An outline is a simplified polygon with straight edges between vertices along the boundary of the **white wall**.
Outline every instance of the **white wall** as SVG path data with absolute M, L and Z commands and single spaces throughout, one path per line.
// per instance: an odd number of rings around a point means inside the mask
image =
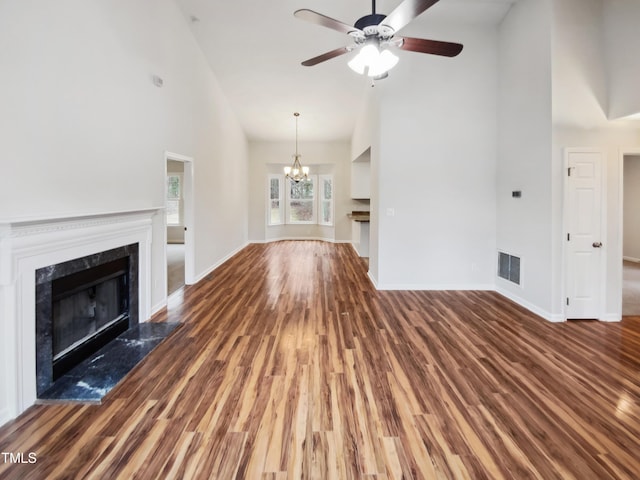
M 602 14 L 602 0 L 553 0 L 552 70 L 553 90 L 553 101 L 552 120 L 553 124 L 552 181 L 552 289 L 551 310 L 558 318 L 563 318 L 564 302 L 563 213 L 564 159 L 563 152 L 565 147 L 580 147 L 584 145 L 562 144 L 565 131 L 593 131 L 607 126 L 608 94 L 607 72 L 606 68 Z
M 293 160 L 292 156 L 295 150 L 294 142 L 253 142 L 249 145 L 250 170 L 249 187 L 249 238 L 253 243 L 286 238 L 318 238 L 343 242 L 351 240 L 351 226 L 346 214 L 357 208 L 358 203 L 350 199 L 350 148 L 348 142 L 300 142 L 298 149 L 302 156 L 301 163 L 305 166 L 310 166 L 310 174 L 334 174 L 334 216 L 335 222 L 333 227 L 314 225 L 290 225 L 266 226 L 267 204 L 267 173 L 282 173 L 285 166 L 290 166 Z
M 632 104 L 633 98 L 622 94 L 619 75 L 633 73 L 615 63 L 620 54 L 615 47 L 633 51 L 633 42 L 626 45 L 619 44 L 619 34 L 627 29 L 630 20 L 606 14 L 615 5 L 627 4 L 624 12 L 631 18 L 636 15 L 634 25 L 640 20 L 640 11 L 634 12 L 629 3 L 616 0 L 554 0 L 553 61 L 553 143 L 552 164 L 553 206 L 551 219 L 554 235 L 553 247 L 552 310 L 554 314 L 561 315 L 563 308 L 562 212 L 564 176 L 564 147 L 586 147 L 602 150 L 605 156 L 604 174 L 605 216 L 606 229 L 603 240 L 606 259 L 606 293 L 603 315 L 605 319 L 619 319 L 621 314 L 621 256 L 621 177 L 622 169 L 620 152 L 626 148 L 637 148 L 640 144 L 640 130 L 637 123 L 607 120 L 605 113 L 611 109 L 608 104 L 615 96 L 627 106 Z
M 498 140 L 497 211 L 497 249 L 521 257 L 521 287 L 496 277 L 497 289 L 547 318 L 551 316 L 552 227 L 551 222 L 551 105 L 552 101 L 551 80 L 551 9 L 548 0 L 521 0 L 512 7 L 499 28 Z M 522 191 L 522 198 L 511 198 L 514 190 Z
M 379 272 L 380 202 L 380 153 L 381 131 L 380 96 L 381 89 L 375 88 L 369 88 L 364 95 L 361 111 L 352 140 L 352 160 L 367 148 L 370 148 L 370 195 L 369 208 L 370 214 L 369 237 L 369 277 L 378 285 Z
M 640 21 L 640 3 L 636 0 L 604 0 L 604 18 L 607 59 L 609 78 L 609 102 L 608 117 L 613 119 L 634 114 L 640 113 L 640 90 L 638 86 L 638 78 L 640 78 L 640 57 L 637 52 L 640 51 L 640 37 L 638 33 L 638 25 Z
M 603 0 L 553 0 L 553 125 L 569 125 L 590 128 L 607 123 L 608 98 L 607 79 L 607 71 L 604 52 L 604 40 L 602 16 Z
M 640 156 L 624 156 L 624 187 L 623 204 L 624 208 L 623 223 L 623 257 L 640 261 Z
M 239 125 L 177 6 L 170 0 L 147 2 L 81 0 L 6 0 L 0 4 L 0 69 L 3 73 L 0 90 L 0 143 L 3 149 L 0 170 L 7 181 L 0 193 L 0 219 L 40 218 L 164 206 L 165 150 L 195 158 L 195 269 L 196 277 L 247 242 L 247 188 L 241 180 L 247 173 L 247 143 Z M 165 296 L 165 267 L 162 257 L 165 232 L 161 215 L 156 215 L 154 224 L 152 305 L 161 305 Z M 165 80 L 162 89 L 152 84 L 152 74 Z
M 492 288 L 493 282 L 496 219 L 495 215 L 497 36 L 495 27 L 470 25 L 441 27 L 434 25 L 429 30 L 428 37 L 461 42 L 466 46 L 460 57 L 447 58 L 400 51 L 400 61 L 387 79 L 378 83 L 379 107 L 378 148 L 372 147 L 372 181 L 378 194 L 372 193 L 371 257 L 370 271 L 380 288 L 427 289 L 454 288 Z M 393 208 L 394 216 L 387 214 Z
M 377 94 L 379 89 L 372 88 L 368 84 L 362 93 L 360 107 L 351 139 L 351 152 L 350 159 L 354 160 L 371 147 L 374 140 L 374 126 L 378 120 L 376 115 L 377 101 L 378 103 Z M 383 84 L 381 81 L 379 85 Z

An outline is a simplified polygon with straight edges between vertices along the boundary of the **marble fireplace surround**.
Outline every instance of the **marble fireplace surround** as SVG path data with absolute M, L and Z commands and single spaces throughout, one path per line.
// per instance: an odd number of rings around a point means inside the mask
M 126 324 L 128 329 L 134 327 L 138 324 L 138 242 L 54 265 L 48 266 L 37 270 L 36 275 L 36 368 L 37 388 L 39 396 L 56 383 L 54 371 L 54 316 L 53 312 L 54 294 L 54 284 L 58 279 L 67 278 L 72 274 L 94 272 L 102 266 L 116 260 L 125 260 L 127 265 L 125 272 L 127 279 L 126 300 L 128 304 Z M 89 280 L 105 280 L 99 276 L 104 274 L 103 270 L 95 276 L 90 276 Z M 114 321 L 117 317 L 113 316 L 102 320 Z M 118 309 L 117 314 L 123 311 Z M 83 281 L 88 281 L 86 276 Z M 94 347 L 95 351 L 100 347 Z M 78 359 L 76 364 L 82 361 Z
M 0 221 L 0 332 L 0 425 L 22 413 L 36 401 L 37 393 L 36 366 L 36 270 L 41 268 L 132 244 L 138 244 L 138 317 L 141 322 L 149 319 L 151 308 L 151 258 L 152 218 L 158 208 L 140 210 L 59 218 Z

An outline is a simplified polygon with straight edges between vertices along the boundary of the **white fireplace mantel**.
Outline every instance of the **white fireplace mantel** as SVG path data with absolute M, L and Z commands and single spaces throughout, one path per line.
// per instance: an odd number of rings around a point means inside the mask
M 139 321 L 147 321 L 151 310 L 151 261 L 152 217 L 159 209 L 149 208 L 140 210 L 66 217 L 14 219 L 0 222 L 0 332 L 0 386 L 0 425 L 15 417 L 32 405 L 36 401 L 35 310 L 35 273 L 37 269 L 134 243 L 139 244 Z

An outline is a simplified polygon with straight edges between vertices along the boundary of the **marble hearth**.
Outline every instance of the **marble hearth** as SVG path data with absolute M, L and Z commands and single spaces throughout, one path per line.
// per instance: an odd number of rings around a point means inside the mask
M 157 208 L 141 210 L 60 218 L 32 219 L 0 221 L 0 328 L 3 333 L 0 341 L 0 424 L 18 415 L 34 403 L 37 397 L 37 378 L 36 303 L 37 271 L 53 265 L 65 264 L 73 260 L 136 244 L 138 250 L 137 267 L 138 272 L 137 297 L 137 318 L 142 322 L 148 320 L 151 309 L 151 256 L 152 218 Z

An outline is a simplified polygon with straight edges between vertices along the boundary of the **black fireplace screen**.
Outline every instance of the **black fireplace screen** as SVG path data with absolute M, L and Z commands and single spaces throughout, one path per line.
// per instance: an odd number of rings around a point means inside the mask
M 38 396 L 51 388 L 56 380 L 122 333 L 138 323 L 138 244 L 131 244 L 53 265 L 36 270 L 36 372 Z
M 123 258 L 55 280 L 52 285 L 52 322 L 53 376 L 54 380 L 98 348 L 114 338 L 128 328 L 128 258 Z

